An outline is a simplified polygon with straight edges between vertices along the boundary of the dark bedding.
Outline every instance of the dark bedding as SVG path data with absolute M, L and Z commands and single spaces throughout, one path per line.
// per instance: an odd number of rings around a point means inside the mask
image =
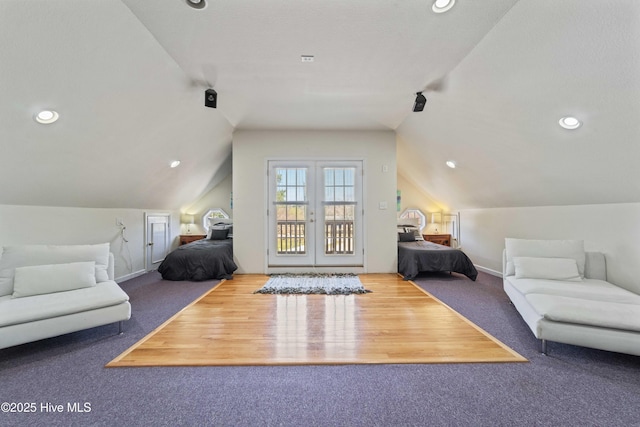
M 398 242 L 398 272 L 403 275 L 404 280 L 410 280 L 414 278 L 421 272 L 439 272 L 444 271 L 460 273 L 475 281 L 477 276 L 477 271 L 469 258 L 460 250 L 426 241 L 413 241 L 411 242 Z
M 159 266 L 158 270 L 163 279 L 175 281 L 199 281 L 215 279 L 232 279 L 232 273 L 238 268 L 233 260 L 233 252 L 232 239 L 220 240 L 203 239 L 180 246 L 169 254 Z

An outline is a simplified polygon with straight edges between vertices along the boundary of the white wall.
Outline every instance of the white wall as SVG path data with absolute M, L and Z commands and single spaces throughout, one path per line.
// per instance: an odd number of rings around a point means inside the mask
M 191 234 L 207 233 L 203 226 L 202 218 L 204 214 L 213 208 L 220 208 L 233 218 L 233 212 L 231 204 L 232 184 L 232 175 L 230 174 L 209 191 L 196 202 L 191 205 L 184 213 L 194 215 L 195 224 L 190 227 Z M 186 225 L 181 225 L 181 233 L 186 235 Z
M 169 211 L 149 211 L 134 209 L 109 209 L 0 205 L 0 246 L 31 244 L 85 244 L 110 243 L 115 259 L 115 275 L 117 280 L 122 280 L 144 271 L 145 235 L 145 212 L 156 213 Z M 179 232 L 179 213 L 172 212 L 171 222 L 172 234 L 176 246 Z M 120 227 L 116 226 L 116 218 L 121 218 L 126 226 L 125 236 L 129 243 L 122 242 Z
M 234 253 L 239 269 L 236 273 L 264 273 L 266 269 L 266 163 L 268 159 L 364 159 L 365 245 L 366 268 L 369 273 L 397 272 L 397 254 L 395 225 L 396 217 L 395 201 L 397 184 L 395 134 L 390 131 L 371 132 L 335 131 L 236 131 L 233 140 L 233 193 L 234 215 Z M 387 202 L 388 207 L 385 211 L 379 209 L 379 202 Z M 382 171 L 383 164 L 387 166 L 387 172 Z
M 427 222 L 426 226 L 422 231 L 423 234 L 427 234 L 437 232 L 434 230 L 441 229 L 440 225 L 431 224 L 429 214 L 431 212 L 445 212 L 443 205 L 439 203 L 425 193 L 415 185 L 400 174 L 398 174 L 397 182 L 398 188 L 401 192 L 401 207 L 400 212 L 397 212 L 399 216 L 405 209 L 418 209 L 425 215 Z
M 474 209 L 461 211 L 461 236 L 463 249 L 476 265 L 500 272 L 502 268 L 502 252 L 505 237 L 536 239 L 584 239 L 586 251 L 599 251 L 605 253 L 607 264 L 608 280 L 633 291 L 640 293 L 640 216 L 640 202 L 630 204 L 612 204 L 519 208 Z

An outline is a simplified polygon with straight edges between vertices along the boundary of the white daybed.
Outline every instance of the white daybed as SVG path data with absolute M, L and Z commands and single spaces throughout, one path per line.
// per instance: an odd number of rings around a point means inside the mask
M 42 245 L 5 246 L 0 257 L 0 349 L 111 323 L 119 322 L 119 332 L 122 332 L 122 321 L 130 319 L 131 309 L 128 296 L 114 281 L 114 259 L 107 243 L 95 245 L 72 245 L 66 246 Z
M 503 259 L 503 285 L 506 293 L 536 338 L 540 339 L 542 352 L 546 354 L 546 341 L 552 341 L 635 355 L 640 355 L 640 295 L 608 282 L 604 254 L 584 251 L 583 241 L 569 240 L 531 240 L 506 238 Z

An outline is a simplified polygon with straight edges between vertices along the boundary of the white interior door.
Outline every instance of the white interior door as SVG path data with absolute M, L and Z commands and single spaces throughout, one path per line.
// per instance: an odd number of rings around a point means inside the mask
M 269 248 L 268 263 L 270 267 L 295 266 L 340 266 L 351 266 L 362 267 L 364 259 L 363 252 L 362 161 L 269 161 L 269 222 Z
M 169 214 L 146 214 L 146 257 L 145 262 L 147 271 L 155 270 L 164 259 L 170 250 L 170 239 Z

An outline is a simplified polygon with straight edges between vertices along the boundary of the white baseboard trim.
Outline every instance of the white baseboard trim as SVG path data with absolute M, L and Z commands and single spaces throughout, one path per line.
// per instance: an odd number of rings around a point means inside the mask
M 497 277 L 502 278 L 503 278 L 503 276 L 502 272 L 499 272 L 495 270 L 480 266 L 476 265 L 475 264 L 475 268 L 478 270 Z
M 140 276 L 148 272 L 145 270 L 140 270 L 124 276 L 119 277 L 115 279 L 116 283 L 120 283 Z

